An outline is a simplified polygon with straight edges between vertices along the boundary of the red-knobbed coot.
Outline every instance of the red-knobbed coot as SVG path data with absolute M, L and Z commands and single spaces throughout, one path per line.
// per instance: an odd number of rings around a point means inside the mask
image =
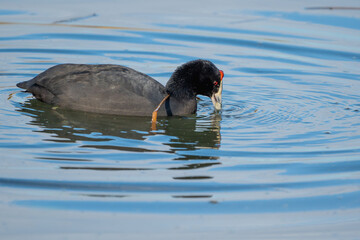
M 56 65 L 41 73 L 31 80 L 23 82 L 17 84 L 18 87 L 26 89 L 26 91 L 32 93 L 38 100 L 64 108 L 100 113 L 121 115 L 144 116 L 150 116 L 154 110 L 165 97 L 169 95 L 165 102 L 160 108 L 158 112 L 158 116 L 186 115 L 195 113 L 197 109 L 196 95 L 200 94 L 210 97 L 216 109 L 221 109 L 221 100 L 223 72 L 216 67 L 212 62 L 205 60 L 195 60 L 186 63 L 177 68 L 170 78 L 165 87 L 161 84 L 149 76 L 134 70 L 130 68 L 118 65 L 100 65 L 66 64 Z

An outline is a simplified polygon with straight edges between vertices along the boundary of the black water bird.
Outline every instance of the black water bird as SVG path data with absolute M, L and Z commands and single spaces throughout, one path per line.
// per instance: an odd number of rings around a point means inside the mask
M 205 60 L 195 60 L 186 63 L 178 67 L 174 72 L 168 81 L 165 87 L 159 82 L 147 75 L 127 67 L 118 65 L 110 65 L 62 64 L 52 67 L 41 73 L 31 80 L 18 83 L 17 86 L 33 94 L 38 100 L 63 108 L 99 113 L 110 114 L 136 116 L 150 116 L 162 100 L 169 95 L 164 104 L 159 109 L 158 116 L 171 116 L 173 115 L 182 116 L 196 113 L 197 107 L 196 97 L 198 94 L 207 96 L 211 98 L 216 110 L 221 109 L 222 80 L 224 73 L 215 66 L 212 62 Z

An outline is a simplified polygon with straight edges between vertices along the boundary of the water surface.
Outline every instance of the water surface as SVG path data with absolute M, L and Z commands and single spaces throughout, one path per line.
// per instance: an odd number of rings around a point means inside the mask
M 191 4 L 187 2 L 178 3 L 158 2 L 140 8 L 136 1 L 125 6 L 117 2 L 74 4 L 72 9 L 62 10 L 69 1 L 55 1 L 51 3 L 15 1 L 1 5 L 0 13 L 0 93 L 0 145 L 2 156 L 0 162 L 0 234 L 7 239 L 22 239 L 30 234 L 34 239 L 105 239 L 143 239 L 145 235 L 151 239 L 209 238 L 244 239 L 355 239 L 359 236 L 360 212 L 360 10 L 345 10 L 307 9 L 308 5 L 274 1 L 269 6 L 252 2 L 241 5 L 236 1 L 204 5 L 201 1 Z M 44 70 L 58 63 L 121 64 L 148 74 L 164 84 L 178 65 L 197 58 L 209 59 L 225 72 L 222 112 L 215 112 L 210 99 L 203 97 L 199 100 L 197 114 L 184 117 L 160 118 L 156 130 L 151 130 L 151 118 L 104 115 L 54 108 L 37 100 L 16 88 L 15 84 L 33 77 Z M 347 1 L 345 5 L 356 6 L 357 1 Z

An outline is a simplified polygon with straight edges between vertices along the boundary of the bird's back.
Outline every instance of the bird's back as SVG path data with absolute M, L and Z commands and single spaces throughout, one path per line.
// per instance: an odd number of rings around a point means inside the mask
M 33 94 L 38 99 L 44 102 L 66 108 L 85 111 L 120 115 L 149 116 L 157 105 L 166 95 L 164 86 L 149 76 L 129 68 L 118 65 L 96 65 L 74 64 L 61 64 L 48 69 L 31 80 L 17 84 L 17 86 L 25 89 Z

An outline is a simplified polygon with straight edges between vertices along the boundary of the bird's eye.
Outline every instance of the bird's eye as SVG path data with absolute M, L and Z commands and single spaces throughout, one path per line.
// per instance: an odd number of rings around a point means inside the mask
M 214 83 L 215 87 L 216 86 L 219 84 L 216 80 Z

